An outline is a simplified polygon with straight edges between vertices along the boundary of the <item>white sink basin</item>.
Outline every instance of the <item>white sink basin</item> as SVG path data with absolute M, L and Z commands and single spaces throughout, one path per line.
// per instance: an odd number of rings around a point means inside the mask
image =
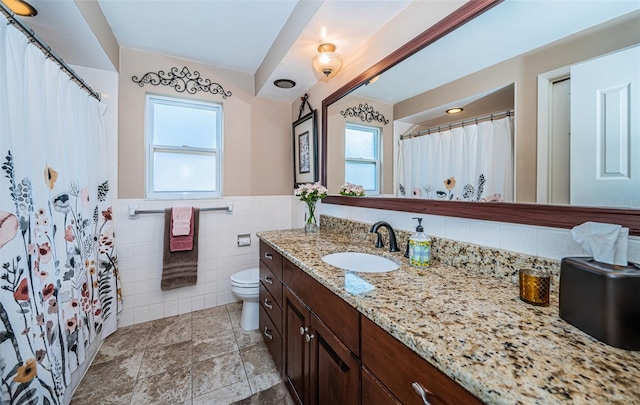
M 351 271 L 360 272 L 376 273 L 393 271 L 399 268 L 399 265 L 393 261 L 384 257 L 366 253 L 348 252 L 340 252 L 326 255 L 322 257 L 323 261 L 329 264 L 342 269 Z

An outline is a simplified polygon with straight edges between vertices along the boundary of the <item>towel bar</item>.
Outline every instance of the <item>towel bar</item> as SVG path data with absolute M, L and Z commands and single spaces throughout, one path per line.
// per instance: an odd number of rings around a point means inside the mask
M 138 210 L 137 206 L 130 205 L 128 211 L 129 215 L 129 219 L 137 218 L 139 214 L 165 213 L 165 210 Z M 233 212 L 233 203 L 227 203 L 225 207 L 220 207 L 200 208 L 199 211 L 226 211 L 229 213 Z

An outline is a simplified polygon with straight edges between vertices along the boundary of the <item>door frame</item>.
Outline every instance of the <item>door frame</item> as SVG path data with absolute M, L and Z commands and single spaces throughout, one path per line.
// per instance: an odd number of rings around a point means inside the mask
M 571 66 L 566 66 L 547 72 L 538 75 L 537 86 L 537 150 L 536 203 L 541 204 L 549 204 L 549 196 L 550 178 L 549 161 L 551 129 L 551 119 L 553 106 L 552 101 L 552 91 L 553 83 L 563 79 L 570 78 L 570 72 Z

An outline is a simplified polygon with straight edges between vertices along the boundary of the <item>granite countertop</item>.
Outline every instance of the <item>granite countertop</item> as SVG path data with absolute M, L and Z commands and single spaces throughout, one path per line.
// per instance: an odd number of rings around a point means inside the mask
M 597 403 L 640 404 L 640 353 L 614 348 L 593 338 L 558 317 L 558 293 L 552 293 L 549 307 L 538 307 L 519 300 L 518 285 L 506 280 L 437 263 L 426 269 L 417 269 L 409 266 L 402 254 L 374 248 L 372 243 L 353 239 L 341 233 L 322 231 L 316 234 L 305 234 L 303 230 L 258 232 L 258 237 L 429 362 L 488 404 L 574 404 Z M 391 258 L 402 265 L 398 270 L 387 273 L 346 273 L 321 261 L 323 255 L 340 251 L 368 252 Z

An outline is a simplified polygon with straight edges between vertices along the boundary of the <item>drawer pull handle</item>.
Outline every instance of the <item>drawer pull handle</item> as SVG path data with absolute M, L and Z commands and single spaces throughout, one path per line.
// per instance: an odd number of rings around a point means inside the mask
M 269 300 L 266 297 L 264 300 L 264 306 L 268 308 L 269 309 L 273 309 L 273 307 Z
M 312 333 L 311 335 L 307 334 L 306 333 L 305 338 L 306 342 L 308 343 L 315 337 Z
M 264 281 L 269 284 L 273 284 L 273 281 L 271 277 L 267 275 L 265 276 L 264 277 Z
M 272 340 L 273 338 L 273 336 L 269 329 L 265 325 L 263 333 L 269 340 Z
M 300 335 L 304 335 L 308 330 L 308 328 L 306 327 L 301 326 L 299 330 L 300 331 Z
M 423 401 L 424 405 L 430 405 L 426 397 L 426 394 L 430 392 L 424 388 L 421 384 L 417 382 L 412 382 L 412 386 L 415 392 L 419 395 L 420 395 Z
M 273 255 L 268 253 L 264 253 L 264 257 L 269 260 L 273 260 Z

